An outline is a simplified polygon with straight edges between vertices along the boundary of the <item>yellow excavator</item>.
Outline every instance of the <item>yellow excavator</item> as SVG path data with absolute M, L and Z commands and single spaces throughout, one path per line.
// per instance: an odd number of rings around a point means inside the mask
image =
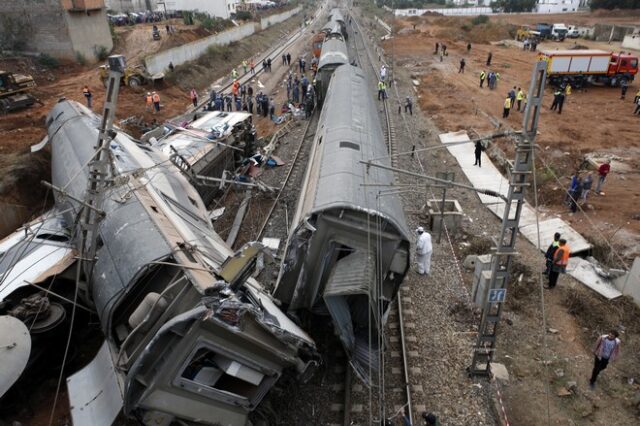
M 5 113 L 29 107 L 39 101 L 32 95 L 29 92 L 35 88 L 36 84 L 32 76 L 13 73 L 9 71 L 4 71 L 0 70 L 0 113 Z
M 123 74 L 121 83 L 133 89 L 138 89 L 140 86 L 148 84 L 154 84 L 164 78 L 164 73 L 159 73 L 152 76 L 143 65 L 132 65 L 131 66 L 127 66 Z M 109 73 L 109 69 L 108 65 L 103 65 L 99 67 L 100 77 L 106 88 Z

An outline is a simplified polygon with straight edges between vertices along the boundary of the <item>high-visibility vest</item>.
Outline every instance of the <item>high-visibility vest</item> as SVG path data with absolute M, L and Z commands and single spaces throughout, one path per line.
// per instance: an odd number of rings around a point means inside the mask
M 571 88 L 570 84 L 567 84 L 566 88 L 565 89 L 565 94 L 567 95 L 571 95 Z
M 486 78 L 486 75 L 484 71 L 483 70 L 480 74 L 480 79 L 483 80 Z
M 519 91 L 517 94 L 516 99 L 520 101 L 524 99 L 524 93 L 523 91 Z
M 385 88 L 385 84 L 383 82 L 379 82 L 378 85 L 378 89 L 380 90 L 384 90 Z
M 506 109 L 510 109 L 511 107 L 511 98 L 509 97 L 508 96 L 505 100 L 504 104 L 504 108 Z
M 570 248 L 566 243 L 564 246 L 560 246 L 555 250 L 554 255 L 554 261 L 556 265 L 566 267 L 568 264 L 569 259 L 570 255 Z M 556 256 L 558 252 L 558 250 L 562 250 L 562 256 L 559 260 L 555 261 Z
M 154 103 L 159 103 L 160 101 L 160 96 L 158 94 L 154 94 L 152 97 Z

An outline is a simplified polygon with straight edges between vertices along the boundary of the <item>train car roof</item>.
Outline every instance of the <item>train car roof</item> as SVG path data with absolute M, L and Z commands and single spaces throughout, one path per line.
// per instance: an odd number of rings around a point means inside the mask
M 325 66 L 331 64 L 347 64 L 349 61 L 346 43 L 342 40 L 338 38 L 331 38 L 325 40 L 322 46 L 321 54 L 319 60 L 318 69 L 321 69 Z
M 344 18 L 342 13 L 340 9 L 336 8 L 332 9 L 329 14 L 331 20 L 336 21 L 340 21 L 344 22 Z
M 318 212 L 334 208 L 352 208 L 383 216 L 388 222 L 392 223 L 405 238 L 409 238 L 409 233 L 401 200 L 395 195 L 377 197 L 384 187 L 364 186 L 374 184 L 390 185 L 394 183 L 393 172 L 375 167 L 367 167 L 359 162 L 384 157 L 388 154 L 371 88 L 362 70 L 349 65 L 344 65 L 336 69 L 329 85 L 319 124 L 324 127 L 321 134 L 322 139 L 317 142 L 324 145 L 319 174 L 311 211 Z M 380 160 L 380 163 L 390 165 L 390 160 Z

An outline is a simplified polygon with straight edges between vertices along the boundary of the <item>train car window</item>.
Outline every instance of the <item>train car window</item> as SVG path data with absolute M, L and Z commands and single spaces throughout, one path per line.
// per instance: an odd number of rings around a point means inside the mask
M 318 145 L 320 145 L 322 142 L 322 137 L 320 137 L 318 141 Z
M 342 148 L 347 148 L 352 149 L 358 151 L 360 151 L 360 145 L 350 142 L 342 141 L 344 142 L 340 142 L 339 147 Z

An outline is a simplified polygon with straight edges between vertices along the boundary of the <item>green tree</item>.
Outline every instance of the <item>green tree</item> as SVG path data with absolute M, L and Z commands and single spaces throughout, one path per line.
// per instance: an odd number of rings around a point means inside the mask
M 590 4 L 591 10 L 600 9 L 606 9 L 610 10 L 617 9 L 640 9 L 640 0 L 592 0 Z
M 492 10 L 501 10 L 505 12 L 529 12 L 533 10 L 537 2 L 536 0 L 498 0 L 491 3 Z

